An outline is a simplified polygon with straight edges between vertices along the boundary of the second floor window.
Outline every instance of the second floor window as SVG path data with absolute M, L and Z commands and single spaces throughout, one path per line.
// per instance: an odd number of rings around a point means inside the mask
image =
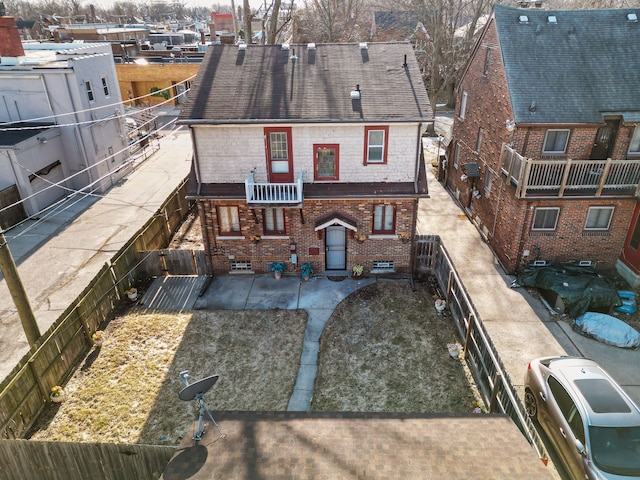
M 543 149 L 543 153 L 548 154 L 562 154 L 566 152 L 569 136 L 570 130 L 566 129 L 551 129 L 546 132 Z
M 483 129 L 481 126 L 478 131 L 477 141 L 476 146 L 476 152 L 480 152 L 481 146 L 482 145 Z
M 533 222 L 532 226 L 532 230 L 539 231 L 552 231 L 556 229 L 557 223 L 558 218 L 560 209 L 557 207 L 553 207 L 551 208 L 536 208 L 535 210 Z
M 218 214 L 218 223 L 220 235 L 237 235 L 240 231 L 239 210 L 237 206 L 217 206 Z
M 266 208 L 264 211 L 264 229 L 266 234 L 285 234 L 286 232 L 285 226 L 284 209 L 282 208 Z
M 94 102 L 95 98 L 91 81 L 86 81 L 84 82 L 87 95 L 89 102 Z
M 462 92 L 460 107 L 459 118 L 463 120 L 465 119 L 468 95 L 469 94 L 465 91 Z
M 110 96 L 109 86 L 108 85 L 107 78 L 105 77 L 101 77 L 102 86 L 105 98 Z
M 364 165 L 374 163 L 379 164 L 383 164 L 387 162 L 388 132 L 388 126 L 380 126 L 376 127 L 365 127 L 365 154 Z
M 459 162 L 460 146 L 460 145 L 457 141 L 455 144 L 453 158 L 453 168 L 458 169 Z
M 629 148 L 628 150 L 629 154 L 640 155 L 640 126 L 636 126 L 630 141 Z
M 390 205 L 380 204 L 374 206 L 374 216 L 372 234 L 393 234 L 395 231 L 395 205 Z
M 609 229 L 614 210 L 614 207 L 590 207 L 588 211 L 587 218 L 585 225 L 585 230 L 607 230 Z
M 315 176 L 315 180 L 321 181 L 326 180 L 338 180 L 339 164 L 339 145 L 335 144 L 329 145 L 314 145 Z

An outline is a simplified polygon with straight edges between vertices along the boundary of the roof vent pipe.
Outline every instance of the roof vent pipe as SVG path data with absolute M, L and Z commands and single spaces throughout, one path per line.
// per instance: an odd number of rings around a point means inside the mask
M 361 93 L 360 88 L 358 83 L 355 90 L 351 91 L 351 99 L 354 100 L 360 100 L 361 98 Z
M 404 66 L 406 69 L 407 65 L 407 56 L 405 53 L 404 58 L 403 68 Z

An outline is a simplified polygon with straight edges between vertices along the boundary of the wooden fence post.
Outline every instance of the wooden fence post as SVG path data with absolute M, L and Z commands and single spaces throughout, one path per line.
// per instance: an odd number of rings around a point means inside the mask
M 466 360 L 468 357 L 468 352 L 469 348 L 468 347 L 470 343 L 471 335 L 472 328 L 475 326 L 475 315 L 472 313 L 470 313 L 469 318 L 467 330 L 465 335 L 464 346 L 463 344 L 464 351 L 463 358 Z
M 39 373 L 35 371 L 34 358 L 33 356 L 28 359 L 29 370 L 35 379 L 39 389 L 45 399 L 48 399 L 50 391 L 48 386 L 45 386 Z

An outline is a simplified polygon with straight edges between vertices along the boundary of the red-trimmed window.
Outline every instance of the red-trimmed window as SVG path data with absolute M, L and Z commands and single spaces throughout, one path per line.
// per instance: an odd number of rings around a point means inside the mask
M 282 235 L 286 234 L 286 225 L 284 213 L 284 208 L 266 208 L 263 215 L 264 221 L 264 230 L 266 235 Z
M 374 213 L 372 233 L 375 234 L 395 234 L 395 217 L 396 209 L 394 205 L 386 204 L 379 204 L 374 206 Z
M 389 126 L 365 126 L 365 145 L 364 164 L 387 164 L 388 139 Z
M 314 144 L 314 180 L 319 181 L 339 180 L 339 144 Z
M 217 212 L 218 224 L 220 235 L 237 235 L 240 233 L 239 210 L 237 206 L 217 206 Z

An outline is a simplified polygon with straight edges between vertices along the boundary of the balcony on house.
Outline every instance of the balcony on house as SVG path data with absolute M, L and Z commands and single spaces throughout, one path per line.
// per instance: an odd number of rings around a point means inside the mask
M 637 197 L 640 193 L 640 160 L 611 160 L 537 159 L 525 158 L 512 148 L 504 144 L 501 155 L 501 170 L 503 175 L 507 176 L 516 187 L 516 196 L 520 198 L 543 197 L 602 197 L 606 196 L 627 197 Z
M 255 181 L 253 172 L 251 172 L 245 181 L 245 185 L 246 201 L 249 206 L 287 206 L 292 207 L 294 206 L 301 207 L 303 202 L 303 187 L 302 172 L 300 172 L 296 182 L 292 183 L 281 183 L 259 182 Z

